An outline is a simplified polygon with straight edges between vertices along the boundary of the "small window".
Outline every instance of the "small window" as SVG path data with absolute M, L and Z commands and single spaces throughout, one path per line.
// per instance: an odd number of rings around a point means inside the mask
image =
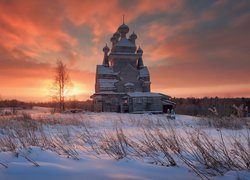
M 147 101 L 147 103 L 153 103 L 153 99 L 152 98 L 148 98 Z
M 112 98 L 112 104 L 113 104 L 117 103 L 117 99 L 116 98 Z
M 142 103 L 142 100 L 144 99 L 140 98 L 136 98 L 136 103 Z
M 134 88 L 132 87 L 126 87 L 126 91 L 129 92 L 134 92 Z

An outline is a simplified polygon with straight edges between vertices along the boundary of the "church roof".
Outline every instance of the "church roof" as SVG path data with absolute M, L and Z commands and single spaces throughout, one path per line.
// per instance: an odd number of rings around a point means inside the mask
M 129 83 L 125 83 L 124 86 L 134 86 L 134 83 L 133 83 L 127 82 Z
M 126 93 L 131 97 L 160 97 L 162 96 L 158 93 L 146 92 L 132 92 L 130 93 Z
M 121 92 L 107 91 L 100 91 L 102 92 L 98 92 L 93 95 L 105 95 L 108 94 L 106 95 L 110 94 L 121 95 L 125 95 L 125 93 Z
M 175 105 L 177 104 L 173 102 L 173 101 L 165 99 L 160 100 L 162 101 L 163 105 Z
M 149 76 L 149 72 L 147 67 L 143 67 L 143 68 L 139 70 L 140 74 L 140 77 L 148 77 Z
M 106 67 L 102 65 L 97 65 L 97 69 L 96 73 L 99 74 L 110 74 L 112 75 L 117 74 L 112 70 L 114 69 L 110 67 Z
M 115 87 L 115 83 L 119 81 L 120 80 L 112 79 L 98 79 L 100 86 L 101 87 L 103 88 L 108 87 L 112 88 Z
M 134 47 L 136 46 L 132 43 L 130 42 L 132 41 L 127 40 L 129 39 L 123 38 L 116 44 L 116 46 L 127 47 Z
M 151 82 L 149 81 L 143 81 L 144 84 L 151 84 Z

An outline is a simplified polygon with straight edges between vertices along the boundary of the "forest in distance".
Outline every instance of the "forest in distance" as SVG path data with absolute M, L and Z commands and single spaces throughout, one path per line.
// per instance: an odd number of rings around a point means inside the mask
M 175 110 L 176 114 L 188 115 L 195 116 L 209 116 L 213 113 L 211 111 L 215 109 L 219 116 L 226 116 L 237 115 L 237 109 L 241 109 L 243 116 L 249 116 L 250 98 L 228 98 L 210 97 L 198 98 L 191 97 L 187 98 L 172 98 L 171 100 L 176 103 Z M 56 108 L 59 104 L 56 102 L 26 102 L 17 100 L 0 100 L 0 108 L 12 108 L 13 110 L 18 109 L 31 109 L 35 106 L 43 107 Z M 71 109 L 69 110 L 76 109 L 86 111 L 93 111 L 92 100 L 81 101 L 75 100 L 70 100 L 65 102 L 66 109 Z

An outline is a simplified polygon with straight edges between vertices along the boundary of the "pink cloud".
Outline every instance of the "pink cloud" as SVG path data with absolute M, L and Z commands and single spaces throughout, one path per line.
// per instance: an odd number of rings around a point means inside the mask
M 240 2 L 229 11 L 219 12 L 227 3 L 227 1 L 217 1 L 197 16 L 186 7 L 186 1 L 162 0 L 155 2 L 150 0 L 136 1 L 123 1 L 113 0 L 105 1 L 89 0 L 85 1 L 77 0 L 70 1 L 62 0 L 48 1 L 20 0 L 0 1 L 0 45 L 0 67 L 0 80 L 4 85 L 0 93 L 8 92 L 8 88 L 30 88 L 32 83 L 38 90 L 40 86 L 39 82 L 51 79 L 50 71 L 58 58 L 64 60 L 71 69 L 72 78 L 79 83 L 83 83 L 91 94 L 94 88 L 94 77 L 95 65 L 101 63 L 103 56 L 101 48 L 112 34 L 122 22 L 122 15 L 125 14 L 125 20 L 128 25 L 136 26 L 139 20 L 144 18 L 163 14 L 164 18 L 160 17 L 152 20 L 146 20 L 142 26 L 136 28 L 142 30 L 137 32 L 139 44 L 143 47 L 145 65 L 149 66 L 152 73 L 153 88 L 160 90 L 168 87 L 173 89 L 178 88 L 203 87 L 207 86 L 248 84 L 247 67 L 249 67 L 249 34 L 250 28 L 248 21 L 250 13 L 239 13 L 247 6 L 245 2 Z M 82 35 L 88 37 L 90 41 L 80 41 L 79 34 L 74 34 L 69 27 L 64 26 L 67 20 L 74 29 L 89 28 L 91 33 Z M 219 24 L 224 15 L 232 20 L 220 27 L 202 26 L 207 22 L 215 22 Z M 167 19 L 176 16 L 182 18 L 175 21 L 167 22 Z M 81 43 L 85 43 L 87 50 L 83 48 Z M 85 82 L 86 78 L 91 80 Z

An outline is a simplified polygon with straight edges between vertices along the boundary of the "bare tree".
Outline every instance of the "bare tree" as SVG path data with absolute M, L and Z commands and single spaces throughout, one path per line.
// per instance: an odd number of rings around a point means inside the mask
M 0 116 L 3 115 L 3 111 L 4 113 L 3 108 L 4 103 L 2 101 L 2 96 L 0 94 Z
M 14 99 L 10 101 L 10 105 L 13 116 L 14 115 L 18 114 L 17 113 L 17 109 L 19 105 L 20 107 L 20 105 L 16 99 Z
M 65 64 L 60 60 L 58 60 L 57 63 L 57 65 L 55 69 L 55 77 L 53 85 L 53 89 L 54 93 L 53 98 L 57 101 L 59 105 L 59 109 L 60 111 L 64 111 L 65 109 L 65 98 L 70 89 L 72 85 L 71 80 L 70 82 L 69 72 Z

